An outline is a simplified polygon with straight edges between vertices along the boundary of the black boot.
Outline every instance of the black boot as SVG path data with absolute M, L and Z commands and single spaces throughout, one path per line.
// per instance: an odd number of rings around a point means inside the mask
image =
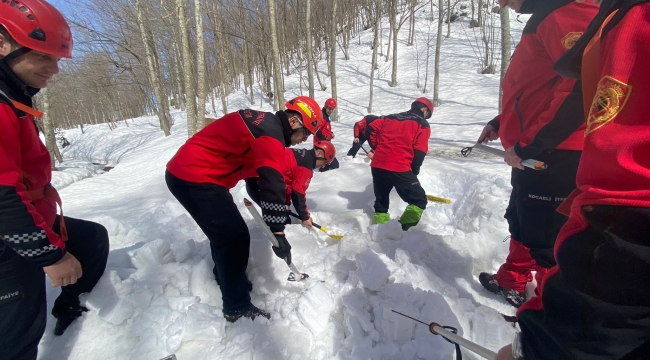
M 54 331 L 54 335 L 58 336 L 62 335 L 72 322 L 82 315 L 83 313 L 88 311 L 88 309 L 82 306 L 78 302 L 75 304 L 70 304 L 64 301 L 59 297 L 55 302 L 52 310 L 52 314 L 57 320 Z
M 256 316 L 261 316 L 270 319 L 270 313 L 260 309 L 255 306 L 251 304 L 251 306 L 246 310 L 238 312 L 231 314 L 224 314 L 225 319 L 229 322 L 234 323 L 239 319 L 243 317 L 250 318 L 248 319 L 254 320 Z
M 518 309 L 527 300 L 526 293 L 504 288 L 499 285 L 495 278 L 495 275 L 483 272 L 484 273 L 480 273 L 479 278 L 480 283 L 489 291 L 498 294 L 502 295 L 506 300 L 509 303 Z

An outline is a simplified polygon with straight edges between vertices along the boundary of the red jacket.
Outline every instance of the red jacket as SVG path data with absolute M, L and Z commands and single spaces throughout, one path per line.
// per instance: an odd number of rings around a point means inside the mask
M 584 53 L 582 75 L 585 88 L 585 107 L 588 111 L 584 150 L 577 174 L 577 186 L 582 193 L 575 198 L 573 206 L 578 207 L 588 204 L 599 204 L 641 207 L 650 207 L 650 104 L 647 99 L 650 92 L 650 66 L 640 66 L 642 59 L 650 59 L 650 4 L 646 4 L 633 7 L 615 27 L 604 31 L 601 38 L 594 37 L 591 45 L 601 49 L 591 48 L 595 54 Z
M 359 138 L 360 135 L 365 136 L 366 128 L 366 118 L 364 117 L 363 119 L 355 123 L 354 128 L 354 136 L 355 138 Z
M 284 159 L 284 148 L 290 145 L 291 129 L 286 114 L 282 111 L 275 114 L 247 109 L 225 115 L 210 124 L 186 141 L 167 165 L 167 170 L 173 175 L 183 180 L 194 183 L 206 183 L 219 185 L 229 189 L 234 187 L 241 179 L 259 177 L 260 201 L 264 219 L 273 231 L 282 231 L 286 218 L 284 206 L 285 200 L 285 185 L 282 174 Z
M 331 127 L 331 121 L 329 116 L 326 112 L 324 107 L 322 110 L 323 120 L 321 126 L 313 138 L 314 143 L 320 140 L 331 141 L 333 133 Z
M 503 92 L 502 113 L 491 122 L 498 130 L 504 148 L 515 146 L 516 154 L 523 159 L 533 158 L 546 149 L 582 150 L 584 127 L 584 116 L 582 109 L 580 84 L 574 79 L 559 76 L 553 69 L 555 63 L 575 42 L 585 30 L 598 11 L 598 7 L 590 1 L 579 3 L 572 0 L 526 0 L 522 6 L 521 13 L 533 13 L 523 31 L 522 37 L 514 53 L 502 84 Z
M 4 63 L 0 61 L 0 213 L 0 240 L 21 256 L 42 266 L 55 264 L 64 254 L 65 244 L 52 228 L 56 215 L 56 203 L 48 197 L 32 199 L 29 191 L 43 188 L 50 183 L 52 177 L 50 156 L 46 148 L 39 138 L 34 118 L 14 108 L 10 103 L 10 98 L 28 106 L 32 105 L 31 97 L 25 95 L 20 89 L 25 86 Z M 38 90 L 27 87 L 33 96 Z
M 428 142 L 430 135 L 430 127 L 428 122 L 424 119 L 419 109 L 412 109 L 407 112 L 379 117 L 371 115 L 365 117 L 367 124 L 366 133 L 370 146 L 375 152 L 370 166 L 394 172 L 402 172 L 413 171 L 417 176 L 428 149 Z
M 316 157 L 314 149 L 307 150 L 305 149 L 291 149 L 287 148 L 285 151 L 285 156 L 284 180 L 286 184 L 285 194 L 286 196 L 286 204 L 289 205 L 293 202 L 295 208 L 301 220 L 306 220 L 310 218 L 310 214 L 307 207 L 306 198 L 306 193 L 313 175 L 313 171 L 316 161 Z
M 650 93 L 650 68 L 643 62 L 650 58 L 650 0 L 624 0 L 603 3 L 601 11 L 574 48 L 558 62 L 557 69 L 567 76 L 582 78 L 587 119 L 583 150 L 577 176 L 578 194 L 573 201 L 569 219 L 560 232 L 555 245 L 555 257 L 559 264 L 548 271 L 539 287 L 542 295 L 531 299 L 517 311 L 521 331 L 525 359 L 639 359 L 647 357 L 647 347 L 643 353 L 643 344 L 648 342 L 648 300 L 634 288 L 635 284 L 642 287 L 647 279 L 648 242 L 634 230 L 647 219 L 638 216 L 639 207 L 650 209 L 650 104 L 647 98 Z

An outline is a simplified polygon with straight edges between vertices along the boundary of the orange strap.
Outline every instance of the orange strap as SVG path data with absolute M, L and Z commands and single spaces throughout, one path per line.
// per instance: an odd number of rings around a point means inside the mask
M 57 191 L 51 184 L 47 184 L 45 187 L 33 190 L 27 191 L 33 201 L 44 197 L 52 200 L 57 203 L 60 209 L 60 237 L 64 242 L 68 240 L 68 235 L 67 230 L 64 219 L 61 197 Z
M 33 116 L 37 118 L 41 118 L 45 115 L 41 112 L 26 105 L 21 103 L 14 100 L 11 100 L 11 101 L 15 108 Z
M 581 76 L 583 93 L 583 103 L 585 116 L 588 117 L 593 100 L 596 94 L 598 84 L 601 78 L 600 44 L 603 29 L 617 12 L 615 11 L 609 15 L 600 28 L 587 45 L 583 53 Z

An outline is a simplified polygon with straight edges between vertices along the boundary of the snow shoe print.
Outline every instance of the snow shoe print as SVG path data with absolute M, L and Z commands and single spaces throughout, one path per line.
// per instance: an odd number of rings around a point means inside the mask
M 80 317 L 83 313 L 88 311 L 87 308 L 77 304 L 71 306 L 67 305 L 63 305 L 62 303 L 57 301 L 54 306 L 52 310 L 52 314 L 57 320 L 54 331 L 54 335 L 58 336 L 62 335 L 73 321 Z
M 229 322 L 232 323 L 236 322 L 239 319 L 243 317 L 253 320 L 258 316 L 261 316 L 270 319 L 271 315 L 267 312 L 258 308 L 251 304 L 251 306 L 246 310 L 238 312 L 231 314 L 224 314 L 225 319 Z

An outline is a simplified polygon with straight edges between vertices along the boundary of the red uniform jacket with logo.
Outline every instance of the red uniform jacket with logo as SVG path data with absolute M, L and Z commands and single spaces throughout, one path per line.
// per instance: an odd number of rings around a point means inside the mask
M 38 90 L 26 86 L 4 63 L 0 63 L 0 240 L 21 256 L 42 266 L 55 264 L 64 254 L 65 244 L 57 233 L 52 230 L 57 211 L 56 204 L 52 199 L 45 197 L 32 200 L 29 191 L 43 188 L 50 183 L 52 176 L 50 155 L 38 135 L 38 131 L 32 115 L 28 115 L 14 108 L 9 99 L 17 101 L 28 106 L 32 106 L 31 96 L 25 95 L 26 90 L 32 97 Z
M 264 220 L 273 231 L 282 231 L 286 220 L 285 203 L 285 185 L 282 174 L 284 165 L 284 148 L 291 145 L 291 129 L 286 114 L 282 111 L 275 114 L 246 109 L 227 114 L 213 122 L 187 140 L 167 165 L 167 170 L 173 175 L 188 182 L 220 185 L 228 189 L 232 188 L 242 179 L 259 177 L 260 201 Z
M 406 112 L 379 117 L 371 115 L 365 117 L 367 125 L 366 134 L 370 145 L 375 152 L 371 163 L 371 167 L 397 172 L 404 172 L 413 171 L 417 176 L 425 156 L 428 151 L 428 142 L 430 135 L 430 125 L 423 117 L 421 111 L 412 109 Z
M 581 84 L 574 79 L 560 76 L 553 68 L 555 63 L 577 40 L 585 30 L 598 11 L 598 7 L 590 1 L 578 3 L 573 0 L 525 0 L 520 12 L 532 14 L 524 29 L 502 84 L 503 94 L 502 113 L 489 123 L 497 128 L 503 145 L 505 149 L 514 146 L 517 155 L 523 159 L 533 158 L 546 149 L 582 150 L 584 130 L 584 115 L 582 109 Z
M 306 193 L 313 175 L 313 171 L 316 161 L 316 157 L 314 149 L 288 149 L 285 150 L 285 159 L 284 180 L 286 184 L 286 204 L 290 205 L 292 202 L 301 220 L 306 220 L 310 218 L 310 214 L 307 207 L 306 198 Z
M 549 271 L 539 286 L 543 296 L 532 298 L 517 311 L 522 334 L 523 351 L 525 359 L 644 359 L 648 357 L 647 344 L 649 337 L 648 302 L 630 283 L 643 288 L 647 271 L 647 241 L 631 242 L 639 236 L 617 237 L 622 233 L 635 234 L 634 228 L 621 228 L 621 222 L 634 227 L 634 219 L 617 219 L 615 214 L 601 220 L 603 224 L 582 214 L 617 212 L 632 207 L 650 208 L 650 87 L 650 68 L 646 65 L 650 57 L 650 0 L 612 0 L 602 4 L 601 11 L 572 50 L 558 62 L 556 68 L 564 75 L 582 79 L 587 123 L 584 139 L 584 147 L 577 175 L 577 186 L 568 221 L 559 233 L 555 246 L 555 256 L 559 263 Z M 614 269 L 627 276 L 625 290 L 606 285 L 619 281 Z M 613 244 L 621 251 L 613 254 L 605 250 Z M 568 299 L 572 299 L 568 308 L 561 306 Z M 598 205 L 616 206 L 616 210 Z M 643 258 L 646 264 L 638 265 Z

